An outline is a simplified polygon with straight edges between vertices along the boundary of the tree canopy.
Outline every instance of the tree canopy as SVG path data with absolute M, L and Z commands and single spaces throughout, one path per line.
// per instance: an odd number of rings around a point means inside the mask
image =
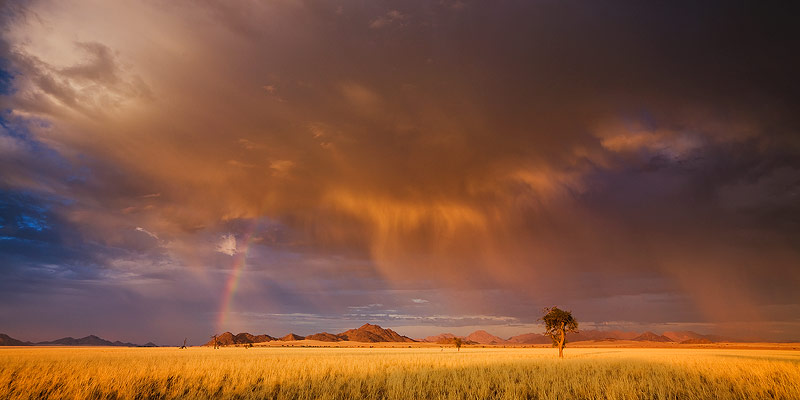
M 545 335 L 550 337 L 553 341 L 553 346 L 559 348 L 559 357 L 563 357 L 563 349 L 566 343 L 566 333 L 571 332 L 578 332 L 578 322 L 575 320 L 570 311 L 564 311 L 555 306 L 550 308 L 545 308 L 545 314 L 541 319 L 545 325 Z

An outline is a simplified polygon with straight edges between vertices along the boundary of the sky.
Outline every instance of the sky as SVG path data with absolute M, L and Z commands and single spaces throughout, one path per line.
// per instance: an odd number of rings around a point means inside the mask
M 773 4 L 732 2 L 550 1 L 172 1 L 8 0 L 0 4 L 0 331 L 24 340 L 42 340 L 94 334 L 113 340 L 168 344 L 205 342 L 214 332 L 289 333 L 340 332 L 370 321 L 412 337 L 483 329 L 504 337 L 544 330 L 537 320 L 549 305 L 571 310 L 583 329 L 682 330 L 778 340 L 800 340 L 800 48 L 796 13 Z

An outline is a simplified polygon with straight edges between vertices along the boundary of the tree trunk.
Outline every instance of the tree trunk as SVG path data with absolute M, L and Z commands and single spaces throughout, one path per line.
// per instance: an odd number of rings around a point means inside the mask
M 563 349 L 565 341 L 565 323 L 562 322 L 560 329 L 560 339 L 558 347 L 559 349 L 559 358 L 563 358 Z

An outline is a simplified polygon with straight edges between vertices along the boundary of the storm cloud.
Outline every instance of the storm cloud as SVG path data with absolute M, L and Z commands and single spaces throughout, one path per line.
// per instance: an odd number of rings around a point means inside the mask
M 761 4 L 675 2 L 448 1 L 274 2 L 254 3 L 50 1 L 8 2 L 3 11 L 3 126 L 0 135 L 0 175 L 3 272 L 16 278 L 4 284 L 2 314 L 7 329 L 27 338 L 42 330 L 77 335 L 98 332 L 111 320 L 120 339 L 153 338 L 167 342 L 186 336 L 168 322 L 177 314 L 199 340 L 214 329 L 309 333 L 369 320 L 431 335 L 443 327 L 491 325 L 511 334 L 531 330 L 542 307 L 556 304 L 572 309 L 580 321 L 618 326 L 703 326 L 706 331 L 758 333 L 773 339 L 797 338 L 800 328 L 800 120 L 796 14 Z M 70 309 L 74 323 L 31 319 L 30 314 Z M 236 276 L 229 310 L 219 308 L 231 277 Z M 66 287 L 76 292 L 74 302 L 59 297 Z M 97 313 L 85 303 L 105 304 Z

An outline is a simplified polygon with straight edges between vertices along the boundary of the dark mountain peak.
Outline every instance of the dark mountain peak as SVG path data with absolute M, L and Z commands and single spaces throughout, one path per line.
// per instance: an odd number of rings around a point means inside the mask
M 17 339 L 11 337 L 5 334 L 0 333 L 0 346 L 29 346 L 30 344 L 31 343 L 21 341 Z
M 414 340 L 401 335 L 390 329 L 384 329 L 377 325 L 367 323 L 356 329 L 349 330 L 336 335 L 344 340 L 362 342 L 414 342 Z
M 481 344 L 503 344 L 507 341 L 499 337 L 491 334 L 484 330 L 478 330 L 468 335 L 465 339 L 469 341 L 475 342 Z
M 637 341 L 642 341 L 663 342 L 673 342 L 673 340 L 668 337 L 662 335 L 658 335 L 650 331 L 644 333 L 632 339 L 632 340 Z
M 259 335 L 255 335 L 245 332 L 240 333 L 235 335 L 227 331 L 217 335 L 216 341 L 218 345 L 223 346 L 238 345 L 242 345 L 272 341 L 276 339 L 266 334 Z M 214 340 L 212 337 L 204 346 L 214 346 Z

